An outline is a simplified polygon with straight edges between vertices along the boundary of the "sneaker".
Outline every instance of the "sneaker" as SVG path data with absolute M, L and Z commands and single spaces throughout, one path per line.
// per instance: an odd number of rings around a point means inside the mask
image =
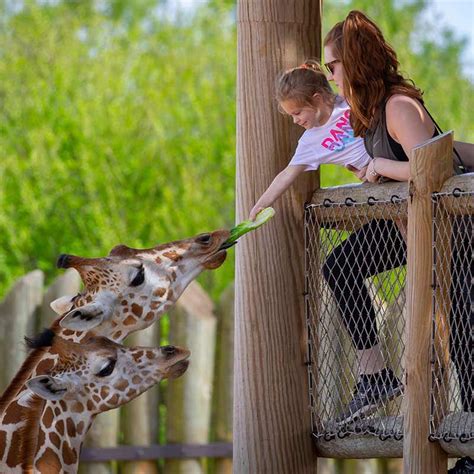
M 393 373 L 391 369 L 385 369 L 373 375 L 362 375 L 355 387 L 352 398 L 343 412 L 336 419 L 336 423 L 341 424 L 346 424 L 368 416 L 374 412 L 388 401 L 400 396 L 403 392 L 403 384 Z
M 448 474 L 474 474 L 474 460 L 469 457 L 463 457 L 457 461 L 454 467 L 448 470 Z

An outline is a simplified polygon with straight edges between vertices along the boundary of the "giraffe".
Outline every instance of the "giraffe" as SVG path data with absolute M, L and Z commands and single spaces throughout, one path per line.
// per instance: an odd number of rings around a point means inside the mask
M 212 233 L 202 234 L 192 238 L 161 245 L 148 249 L 133 249 L 124 245 L 119 245 L 113 248 L 106 258 L 84 258 L 71 255 L 61 255 L 58 260 L 58 268 L 75 268 L 79 273 L 85 286 L 85 291 L 77 295 L 62 297 L 52 303 L 52 307 L 60 316 L 59 324 L 65 330 L 64 335 L 71 337 L 77 342 L 84 336 L 84 331 L 91 330 L 118 342 L 131 333 L 149 326 L 174 304 L 188 285 L 193 280 L 205 269 L 216 269 L 223 263 L 226 257 L 226 249 L 233 245 L 226 242 L 229 236 L 228 230 L 219 230 Z
M 187 370 L 190 351 L 178 347 L 164 346 L 159 348 L 137 347 L 126 347 L 101 336 L 93 336 L 80 344 L 60 337 L 53 330 L 47 329 L 38 338 L 27 341 L 33 350 L 29 357 L 35 357 L 36 353 L 47 350 L 57 355 L 56 364 L 52 367 L 39 368 L 35 377 L 29 379 L 26 383 L 30 391 L 27 395 L 19 394 L 6 406 L 0 416 L 0 470 L 1 474 L 32 473 L 77 473 L 81 444 L 96 414 L 116 408 L 133 399 L 164 378 L 177 378 Z
M 172 306 L 188 285 L 195 278 L 205 269 L 217 269 L 226 259 L 226 249 L 233 245 L 226 243 L 230 232 L 226 230 L 218 230 L 190 238 L 159 245 L 149 249 L 135 249 L 122 245 L 115 246 L 105 258 L 87 258 L 63 254 L 58 259 L 58 268 L 75 268 L 79 273 L 84 284 L 84 290 L 76 295 L 64 296 L 52 302 L 51 307 L 59 316 L 50 327 L 61 337 L 78 343 L 92 336 L 104 336 L 116 342 L 120 342 L 131 333 L 149 326 L 160 318 L 162 314 Z M 40 362 L 54 364 L 55 354 L 44 351 L 35 358 L 28 359 L 19 371 L 8 388 L 0 398 L 0 411 L 19 392 L 27 393 L 29 388 L 24 385 L 26 379 L 35 375 L 35 368 Z

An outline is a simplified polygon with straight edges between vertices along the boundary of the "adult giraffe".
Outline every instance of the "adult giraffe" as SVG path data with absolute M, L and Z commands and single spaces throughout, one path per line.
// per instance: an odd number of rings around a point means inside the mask
M 136 397 L 164 378 L 176 378 L 183 374 L 188 366 L 189 351 L 173 346 L 157 348 L 138 347 L 128 348 L 103 337 L 89 337 L 85 343 L 76 343 L 57 336 L 53 330 L 46 330 L 35 340 L 27 340 L 33 350 L 29 358 L 33 358 L 45 351 L 56 356 L 54 367 L 40 364 L 37 368 L 37 375 L 26 382 L 30 392 L 17 395 L 4 409 L 0 416 L 0 472 L 5 474 L 36 473 L 49 474 L 77 472 L 81 444 L 96 414 L 121 406 Z

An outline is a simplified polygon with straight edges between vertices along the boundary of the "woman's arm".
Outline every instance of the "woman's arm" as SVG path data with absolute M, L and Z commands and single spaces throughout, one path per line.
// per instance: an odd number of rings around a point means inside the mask
M 258 200 L 250 212 L 249 217 L 250 220 L 254 220 L 258 212 L 263 209 L 272 205 L 275 200 L 279 198 L 305 169 L 306 165 L 288 165 L 283 171 L 278 174 L 270 185 Z
M 379 157 L 375 157 L 369 164 L 367 167 L 365 180 L 369 182 L 377 182 L 380 176 L 384 176 L 397 181 L 408 181 L 410 176 L 410 166 L 409 162 L 401 162 Z
M 454 146 L 461 157 L 462 163 L 470 172 L 474 171 L 474 144 L 463 142 L 458 141 L 454 141 Z
M 388 132 L 394 140 L 398 142 L 402 147 L 406 155 L 410 160 L 413 148 L 428 140 L 433 136 L 434 130 L 434 124 L 421 104 L 416 100 L 404 95 L 395 94 L 387 101 L 386 108 L 386 120 Z M 372 173 L 374 165 L 376 167 L 375 172 L 383 176 L 400 181 L 407 181 L 410 177 L 410 166 L 408 162 L 402 162 L 381 158 L 377 158 L 368 165 L 366 177 L 367 181 L 373 181 L 377 179 Z

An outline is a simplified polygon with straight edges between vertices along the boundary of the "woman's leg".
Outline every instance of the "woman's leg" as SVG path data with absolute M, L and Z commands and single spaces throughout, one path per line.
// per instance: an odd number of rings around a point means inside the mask
M 361 351 L 370 350 L 378 344 L 378 337 L 375 313 L 370 297 L 364 282 L 369 277 L 400 266 L 406 264 L 406 245 L 397 226 L 392 221 L 380 220 L 373 220 L 351 235 L 329 255 L 322 269 L 324 277 L 332 291 L 345 325 L 357 350 Z M 366 359 L 375 358 L 369 355 Z
M 403 386 L 391 370 L 386 368 L 379 345 L 375 313 L 370 296 L 364 283 L 366 278 L 406 264 L 406 247 L 405 242 L 396 224 L 392 221 L 374 220 L 352 234 L 329 255 L 322 269 L 324 277 L 333 293 L 345 325 L 358 352 L 359 371 L 360 375 L 352 398 L 345 409 L 335 420 L 339 423 L 347 423 L 371 413 L 388 400 L 401 394 Z

